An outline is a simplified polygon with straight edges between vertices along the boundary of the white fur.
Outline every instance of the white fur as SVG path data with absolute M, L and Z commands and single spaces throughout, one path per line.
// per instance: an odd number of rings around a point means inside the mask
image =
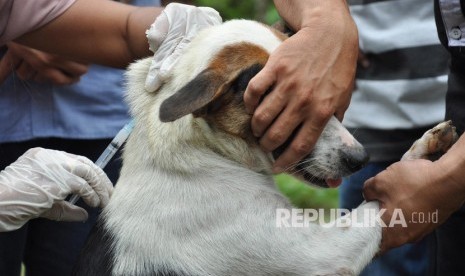
M 167 268 L 192 275 L 320 275 L 339 273 L 358 274 L 377 251 L 381 236 L 380 227 L 364 228 L 325 228 L 315 225 L 305 228 L 276 228 L 276 208 L 292 208 L 288 200 L 279 193 L 269 173 L 272 161 L 267 154 L 239 139 L 213 133 L 202 119 L 195 119 L 190 114 L 171 123 L 161 123 L 158 118 L 160 103 L 183 86 L 206 67 L 211 57 L 226 45 L 246 41 L 257 44 L 271 53 L 281 42 L 270 30 L 259 23 L 241 20 L 229 22 L 202 32 L 192 43 L 187 52 L 176 66 L 170 80 L 156 93 L 147 93 L 144 89 L 145 78 L 150 64 L 150 59 L 139 61 L 129 68 L 128 100 L 137 123 L 125 147 L 123 168 L 110 203 L 104 211 L 105 229 L 113 235 L 115 256 L 113 275 L 144 275 L 151 271 Z M 378 208 L 376 202 L 359 207 L 360 211 L 364 208 Z M 344 134 L 343 143 L 356 143 Z M 326 143 L 318 141 L 320 150 Z M 330 130 L 329 135 L 341 137 Z

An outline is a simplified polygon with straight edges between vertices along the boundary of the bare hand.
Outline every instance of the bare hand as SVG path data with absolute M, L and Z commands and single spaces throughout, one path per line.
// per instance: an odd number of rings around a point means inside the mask
M 31 80 L 42 83 L 49 82 L 56 85 L 68 85 L 79 81 L 81 76 L 87 72 L 88 66 L 84 64 L 60 57 L 56 55 L 50 54 L 15 43 L 7 43 L 8 48 L 7 52 L 0 61 L 0 84 L 14 71 L 21 80 Z
M 392 226 L 383 228 L 383 235 L 381 247 L 381 253 L 409 242 L 413 242 L 417 241 L 432 231 L 441 224 L 456 210 L 463 204 L 463 196 L 456 192 L 457 183 L 453 183 L 451 175 L 447 176 L 447 180 L 441 179 L 447 169 L 438 161 L 434 162 L 426 160 L 410 160 L 395 163 L 379 174 L 365 182 L 364 192 L 364 196 L 367 201 L 374 200 L 378 200 L 380 204 L 380 209 L 385 208 L 386 212 L 382 216 L 384 223 L 389 226 L 395 209 L 401 209 L 406 223 L 407 227 L 403 227 L 400 223 Z M 419 216 L 430 219 L 420 221 Z
M 252 128 L 254 135 L 261 137 L 260 142 L 263 149 L 267 151 L 272 151 L 284 143 L 296 129 L 298 129 L 295 137 L 290 145 L 276 161 L 274 167 L 276 173 L 282 171 L 309 154 L 330 117 L 336 115 L 341 121 L 350 101 L 357 59 L 358 41 L 356 28 L 348 12 L 344 10 L 343 15 L 335 20 L 321 18 L 316 13 L 307 24 L 303 25 L 297 33 L 282 43 L 271 55 L 263 70 L 251 80 L 244 95 L 244 99 L 248 112 L 253 113 Z M 272 90 L 259 105 L 260 100 L 268 89 Z M 336 9 L 331 7 L 331 12 Z

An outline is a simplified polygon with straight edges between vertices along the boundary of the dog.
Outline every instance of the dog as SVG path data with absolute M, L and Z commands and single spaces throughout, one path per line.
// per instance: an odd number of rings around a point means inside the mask
M 243 94 L 249 81 L 265 64 L 269 56 L 287 37 L 283 34 L 261 23 L 245 20 L 232 20 L 202 31 L 191 43 L 162 87 L 154 93 L 147 92 L 143 86 L 152 60 L 146 59 L 135 62 L 128 69 L 127 100 L 136 124 L 125 146 L 121 174 L 109 204 L 104 210 L 86 245 L 74 270 L 74 275 L 352 275 L 358 274 L 370 261 L 377 252 L 381 241 L 381 227 L 325 227 L 315 224 L 304 227 L 276 227 L 276 209 L 293 209 L 289 201 L 276 189 L 271 172 L 272 163 L 283 149 L 279 149 L 270 154 L 263 151 L 250 130 L 251 115 L 246 112 L 243 102 Z M 341 124 L 336 118 L 331 118 L 315 146 L 313 152 L 292 168 L 307 182 L 325 187 L 361 168 L 369 160 L 365 150 Z M 368 202 L 353 211 L 378 210 L 378 202 Z

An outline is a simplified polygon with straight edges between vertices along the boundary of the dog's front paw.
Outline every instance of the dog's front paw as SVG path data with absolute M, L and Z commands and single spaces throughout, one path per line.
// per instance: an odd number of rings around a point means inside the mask
M 406 152 L 402 158 L 402 160 L 425 159 L 435 160 L 443 154 L 457 141 L 458 137 L 456 130 L 451 121 L 447 121 L 439 124 L 433 128 L 429 130 L 419 139 L 414 143 L 410 149 Z

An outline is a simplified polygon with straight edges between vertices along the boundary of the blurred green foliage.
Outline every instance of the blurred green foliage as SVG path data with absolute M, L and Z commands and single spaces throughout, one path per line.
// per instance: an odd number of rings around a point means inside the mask
M 240 18 L 245 19 L 252 19 L 260 21 L 268 24 L 272 24 L 279 20 L 279 16 L 273 4 L 273 0 L 255 0 L 251 1 L 235 0 L 224 0 L 220 1 L 216 0 L 194 0 L 195 5 L 202 6 L 208 6 L 213 8 L 217 10 L 221 15 L 224 20 L 236 19 Z
M 338 205 L 338 189 L 326 189 L 313 187 L 305 184 L 293 177 L 285 174 L 280 174 L 275 177 L 278 187 L 283 194 L 287 196 L 296 207 L 301 208 L 325 208 L 323 209 L 336 208 Z M 279 16 L 273 4 L 273 0 L 253 0 L 249 1 L 233 0 L 194 0 L 195 5 L 202 6 L 209 6 L 219 11 L 224 20 L 241 18 L 258 20 L 268 24 L 273 24 L 279 20 Z
M 241 18 L 254 19 L 254 11 L 255 13 L 254 5 L 254 1 L 229 0 L 224 0 L 220 1 L 214 0 L 196 0 L 196 5 L 203 6 L 207 6 L 211 7 L 215 9 L 220 13 L 224 20 L 236 18 Z
M 301 208 L 322 208 L 324 209 L 337 208 L 338 204 L 338 189 L 322 188 L 314 187 L 303 183 L 297 179 L 289 175 L 283 174 L 279 175 L 275 176 L 276 183 L 281 192 L 288 197 L 294 206 Z

